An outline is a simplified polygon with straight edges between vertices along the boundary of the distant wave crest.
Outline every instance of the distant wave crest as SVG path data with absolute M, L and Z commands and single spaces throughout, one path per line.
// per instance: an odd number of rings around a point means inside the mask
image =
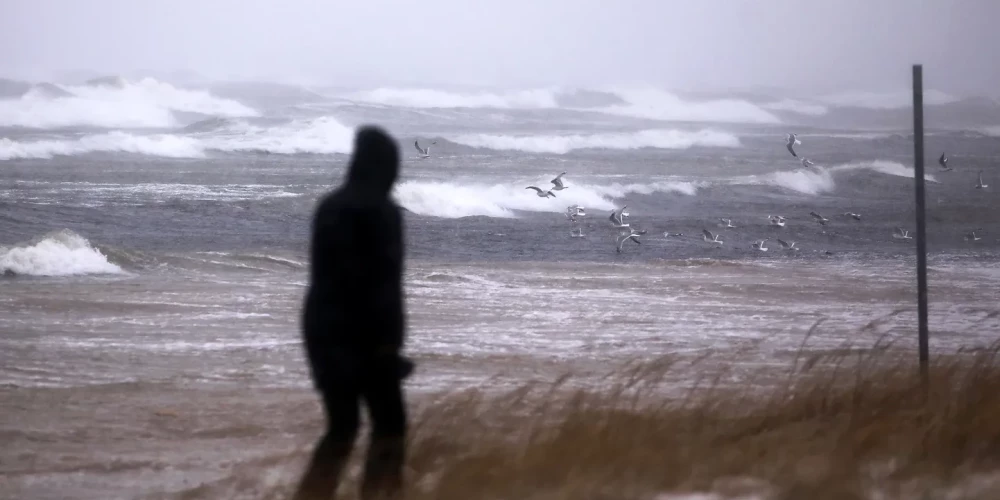
M 542 89 L 500 92 L 474 92 L 464 93 L 430 89 L 379 88 L 348 95 L 352 99 L 384 105 L 418 108 L 513 108 L 524 109 L 553 108 L 557 106 L 556 96 L 552 90 Z
M 80 126 L 104 128 L 161 128 L 174 127 L 178 125 L 174 112 L 184 112 L 227 117 L 246 117 L 259 116 L 258 111 L 236 101 L 217 97 L 205 91 L 181 89 L 150 78 L 133 82 L 121 79 L 111 82 L 96 82 L 91 84 L 74 86 L 49 86 L 48 90 L 42 87 L 35 87 L 18 98 L 0 100 L 0 126 L 13 126 L 43 129 Z
M 322 117 L 315 119 L 297 121 L 274 127 L 259 127 L 242 124 L 231 124 L 222 134 L 206 135 L 151 134 L 144 135 L 119 131 L 86 135 L 76 139 L 17 141 L 0 137 L 0 160 L 26 158 L 47 159 L 56 156 L 70 156 L 96 152 L 123 152 L 171 158 L 204 158 L 208 151 L 295 154 L 304 153 L 321 154 L 350 153 L 352 146 L 354 130 L 329 117 Z
M 452 141 L 456 143 L 478 148 L 485 148 L 497 150 L 516 150 L 525 152 L 563 154 L 579 149 L 616 149 L 621 150 L 645 148 L 676 149 L 684 149 L 696 146 L 719 147 L 740 147 L 740 141 L 736 136 L 728 133 L 710 130 L 703 130 L 692 132 L 676 130 L 646 130 L 632 133 L 606 133 L 586 135 L 555 135 L 523 136 L 480 134 L 469 134 L 456 137 Z

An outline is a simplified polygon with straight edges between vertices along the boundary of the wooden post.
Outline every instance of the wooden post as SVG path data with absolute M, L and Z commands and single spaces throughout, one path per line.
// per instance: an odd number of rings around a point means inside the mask
M 929 358 L 928 305 L 926 263 L 925 198 L 924 160 L 923 90 L 922 81 L 922 65 L 917 64 L 912 67 L 913 77 L 914 169 L 916 208 L 916 254 L 918 298 L 919 346 L 919 360 L 922 379 L 926 386 Z

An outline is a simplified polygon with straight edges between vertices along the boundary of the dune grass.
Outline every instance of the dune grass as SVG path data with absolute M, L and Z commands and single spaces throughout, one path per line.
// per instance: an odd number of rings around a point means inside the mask
M 702 498 L 858 499 L 863 498 L 1000 498 L 1000 481 L 992 478 L 1000 460 L 1000 346 L 933 357 L 925 384 L 913 352 L 882 343 L 866 350 L 800 351 L 786 372 L 737 385 L 719 383 L 720 375 L 678 395 L 667 390 L 664 380 L 679 365 L 668 359 L 635 363 L 616 371 L 605 389 L 570 389 L 569 376 L 547 385 L 530 385 L 499 395 L 471 390 L 440 396 L 416 410 L 408 460 L 409 499 L 623 499 L 683 498 L 682 492 L 702 492 Z

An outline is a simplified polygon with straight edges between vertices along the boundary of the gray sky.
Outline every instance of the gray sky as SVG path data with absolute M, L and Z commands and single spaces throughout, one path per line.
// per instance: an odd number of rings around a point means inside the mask
M 469 83 L 503 85 L 646 83 L 681 89 L 775 86 L 808 90 L 882 89 L 908 87 L 911 63 L 924 63 L 927 86 L 956 93 L 1000 95 L 1000 31 L 990 24 L 1000 18 L 999 0 L 671 0 L 273 0 L 0 0 L 0 75 L 38 78 L 69 70 L 89 69 L 106 75 L 143 69 L 193 71 L 212 78 L 265 78 L 349 85 L 399 85 L 419 83 Z

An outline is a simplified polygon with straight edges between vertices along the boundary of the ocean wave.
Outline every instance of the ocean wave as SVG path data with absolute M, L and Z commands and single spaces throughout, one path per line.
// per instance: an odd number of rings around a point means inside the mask
M 826 106 L 792 99 L 785 99 L 761 105 L 764 109 L 776 111 L 786 111 L 811 116 L 821 116 L 827 114 L 829 110 Z
M 551 108 L 558 106 L 554 90 L 540 89 L 499 92 L 483 92 L 463 93 L 429 89 L 379 88 L 372 90 L 358 92 L 344 96 L 349 99 L 378 104 L 414 108 L 473 108 L 528 109 Z
M 904 165 L 898 162 L 879 160 L 874 161 L 856 162 L 830 167 L 830 171 L 837 172 L 864 169 L 888 175 L 910 178 L 914 178 L 914 171 L 912 167 Z M 934 176 L 925 172 L 924 177 L 926 181 L 934 182 L 938 182 Z
M 190 137 L 167 134 L 149 135 L 138 135 L 117 131 L 107 133 L 87 135 L 75 140 L 14 141 L 7 138 L 0 138 L 0 160 L 22 159 L 49 159 L 55 156 L 71 156 L 95 152 L 123 152 L 174 158 L 198 158 L 204 156 L 204 149 L 198 140 Z
M 121 267 L 113 263 L 99 250 L 95 248 L 83 237 L 69 230 L 63 230 L 47 234 L 33 242 L 13 247 L 0 247 L 0 273 L 7 274 L 38 276 L 63 276 L 97 274 L 119 274 L 124 272 Z
M 992 137 L 1000 137 L 1000 126 L 992 126 L 983 128 L 982 133 Z
M 702 101 L 691 101 L 685 100 L 674 94 L 654 88 L 632 88 L 630 89 L 616 89 L 615 93 L 621 96 L 628 104 L 603 108 L 599 110 L 606 113 L 649 119 L 674 121 L 717 122 L 772 124 L 782 123 L 778 117 L 759 106 L 748 101 L 735 99 L 722 99 Z
M 730 179 L 728 183 L 741 185 L 767 185 L 779 187 L 807 195 L 814 195 L 832 192 L 836 187 L 835 175 L 858 170 L 866 170 L 892 176 L 913 178 L 913 169 L 897 162 L 877 160 L 875 161 L 855 162 L 827 167 L 820 166 L 809 168 L 804 168 L 788 171 L 781 171 L 764 174 Z M 925 174 L 925 180 L 932 182 L 937 182 L 933 175 Z
M 485 148 L 497 150 L 517 150 L 526 152 L 564 154 L 577 149 L 637 149 L 641 148 L 684 149 L 696 146 L 723 147 L 740 147 L 740 142 L 736 136 L 725 132 L 706 130 L 692 132 L 676 130 L 644 130 L 639 132 L 623 133 L 609 133 L 585 135 L 557 135 L 523 136 L 480 134 L 463 135 L 450 140 L 456 143 L 478 148 Z
M 209 151 L 236 152 L 255 152 L 281 154 L 297 154 L 301 153 L 322 154 L 349 153 L 353 147 L 354 130 L 329 117 L 321 117 L 317 119 L 298 121 L 275 127 L 260 127 L 243 124 L 233 124 L 227 128 L 226 133 L 213 135 L 139 134 L 117 131 L 83 136 L 77 139 L 63 140 L 16 141 L 6 138 L 0 138 L 0 160 L 22 159 L 47 159 L 57 156 L 70 156 L 96 152 L 123 152 L 171 158 L 204 158 Z
M 861 108 L 880 110 L 900 109 L 911 107 L 913 102 L 912 91 L 908 90 L 885 92 L 869 92 L 863 91 L 845 92 L 828 95 L 818 98 L 822 102 L 831 106 Z M 924 105 L 942 105 L 956 102 L 960 99 L 943 92 L 931 89 L 924 92 Z
M 0 99 L 0 126 L 14 126 L 43 129 L 79 126 L 106 128 L 165 128 L 178 126 L 174 111 L 226 117 L 247 117 L 260 116 L 257 111 L 236 101 L 216 97 L 205 91 L 180 89 L 166 83 L 147 78 L 134 82 L 123 80 L 117 81 L 113 84 L 106 83 L 75 86 L 54 86 L 69 95 L 57 95 L 40 87 L 33 88 L 18 99 Z
M 499 218 L 514 218 L 517 211 L 558 213 L 565 212 L 567 205 L 581 205 L 588 209 L 611 210 L 618 205 L 613 201 L 629 194 L 676 193 L 691 195 L 696 194 L 698 184 L 678 181 L 668 181 L 645 184 L 622 184 L 600 185 L 572 183 L 567 189 L 556 192 L 556 198 L 539 198 L 534 191 L 525 188 L 530 185 L 547 186 L 551 177 L 531 180 L 518 184 L 493 184 L 415 181 L 405 181 L 395 188 L 394 195 L 398 203 L 411 212 L 421 215 L 448 218 L 483 216 Z

